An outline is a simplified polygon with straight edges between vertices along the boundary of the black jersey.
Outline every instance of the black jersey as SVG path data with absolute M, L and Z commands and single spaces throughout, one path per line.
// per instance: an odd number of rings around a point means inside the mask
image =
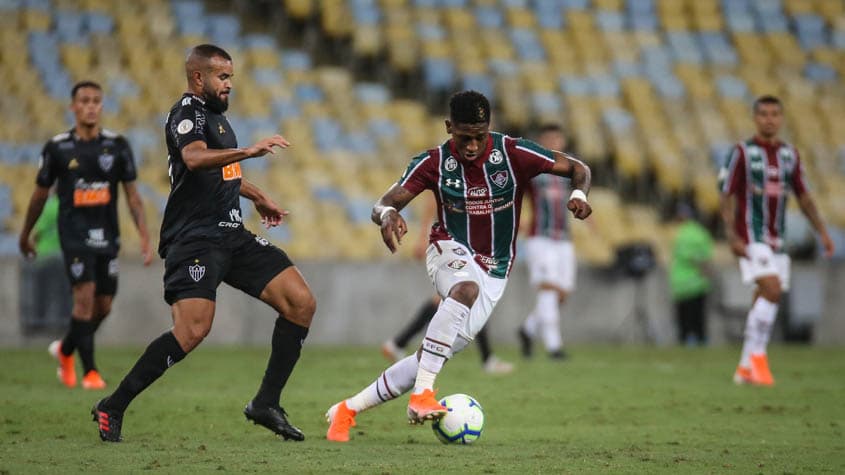
M 159 253 L 162 258 L 166 257 L 168 248 L 174 241 L 193 238 L 226 239 L 228 233 L 241 230 L 243 226 L 240 207 L 241 168 L 238 162 L 220 168 L 190 171 L 184 163 L 181 152 L 183 147 L 195 141 L 204 141 L 209 149 L 228 149 L 237 147 L 236 136 L 225 116 L 209 110 L 201 97 L 187 93 L 171 108 L 165 123 L 165 134 L 168 151 L 169 172 L 171 187 L 161 227 Z
M 94 140 L 84 141 L 77 137 L 73 130 L 54 136 L 43 148 L 36 181 L 39 186 L 49 187 L 56 183 L 59 202 L 58 227 L 62 249 L 66 251 L 89 252 L 100 254 L 116 254 L 120 246 L 117 212 L 118 192 L 117 187 L 118 181 L 129 182 L 136 179 L 136 169 L 129 143 L 121 136 L 104 128 Z

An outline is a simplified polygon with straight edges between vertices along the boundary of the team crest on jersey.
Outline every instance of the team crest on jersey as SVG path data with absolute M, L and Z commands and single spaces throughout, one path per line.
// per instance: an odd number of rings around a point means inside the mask
M 68 164 L 68 169 L 71 170 L 77 169 L 79 167 L 79 163 L 77 159 L 72 157 Z
M 502 163 L 503 159 L 503 155 L 502 154 L 499 150 L 495 149 L 491 152 L 489 159 L 490 164 L 498 164 Z
M 218 123 L 218 133 L 221 134 L 221 135 L 226 133 L 226 131 L 221 124 Z
M 465 260 L 461 259 L 457 259 L 448 263 L 447 266 L 452 269 L 457 270 L 463 269 L 467 264 L 468 262 Z
M 114 157 L 112 154 L 105 152 L 98 157 L 98 162 L 102 170 L 106 172 L 110 171 L 113 165 L 114 161 Z
M 81 277 L 84 270 L 84 263 L 82 262 L 76 261 L 71 264 L 70 269 L 72 274 L 74 278 L 78 278 Z
M 457 167 L 457 162 L 453 157 L 449 157 L 445 162 L 444 168 L 445 166 L 446 171 L 454 171 Z
M 462 256 L 466 255 L 466 251 L 462 248 L 458 247 L 456 247 L 452 249 L 452 252 L 457 255 Z
M 195 282 L 199 282 L 205 275 L 206 267 L 199 265 L 198 260 L 195 260 L 195 264 L 188 267 L 188 271 L 190 276 Z
M 492 182 L 502 189 L 508 181 L 509 175 L 507 171 L 501 170 L 490 177 Z

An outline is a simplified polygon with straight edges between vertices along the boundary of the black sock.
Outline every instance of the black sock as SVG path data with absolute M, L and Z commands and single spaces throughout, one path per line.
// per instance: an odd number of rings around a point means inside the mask
M 431 320 L 438 309 L 438 305 L 433 300 L 429 300 L 419 308 L 414 318 L 393 340 L 395 345 L 400 348 L 405 348 L 410 340 L 415 335 L 425 328 Z
M 482 363 L 485 363 L 492 354 L 486 332 L 486 327 L 483 327 L 478 333 L 475 338 L 477 342 L 481 357 Z
M 257 394 L 253 400 L 256 405 L 264 407 L 276 407 L 279 403 L 280 395 L 300 355 L 301 349 L 309 329 L 289 321 L 280 315 L 276 320 L 273 334 L 271 352 L 266 371 Z
M 78 343 L 80 337 L 84 331 L 83 327 L 86 321 L 78 319 L 71 315 L 70 327 L 69 325 L 68 331 L 61 342 L 61 353 L 65 356 L 70 356 L 76 350 Z
M 94 333 L 96 329 L 96 324 L 92 321 L 82 321 L 78 323 L 81 328 L 76 341 L 77 345 L 77 349 L 79 353 L 83 368 L 83 374 L 87 374 L 89 371 L 97 369 L 94 362 Z
M 186 355 L 179 344 L 172 332 L 168 331 L 150 343 L 135 365 L 125 377 L 112 395 L 107 398 L 105 404 L 107 408 L 123 412 L 131 401 L 165 372 L 169 367 L 183 359 Z

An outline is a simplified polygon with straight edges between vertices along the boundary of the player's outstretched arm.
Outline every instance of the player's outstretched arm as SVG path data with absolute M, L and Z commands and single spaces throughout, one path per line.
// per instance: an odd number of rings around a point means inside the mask
M 586 219 L 592 212 L 591 207 L 587 201 L 587 195 L 589 191 L 591 183 L 591 171 L 589 167 L 580 160 L 567 154 L 562 152 L 554 151 L 555 162 L 550 173 L 570 179 L 573 190 L 566 207 L 572 212 L 574 217 L 578 219 Z
M 240 195 L 252 201 L 257 211 L 261 217 L 261 223 L 267 228 L 273 227 L 282 224 L 284 217 L 288 215 L 289 211 L 283 209 L 273 201 L 270 197 L 254 184 L 242 178 L 241 182 Z
M 19 247 L 23 256 L 27 258 L 34 258 L 36 255 L 35 246 L 30 236 L 33 228 L 35 224 L 42 212 L 45 204 L 49 196 L 49 187 L 36 186 L 29 203 L 22 230 L 19 239 Z
M 383 240 L 391 253 L 395 253 L 398 247 L 401 243 L 402 238 L 407 232 L 407 225 L 404 219 L 399 213 L 416 195 L 412 193 L 397 183 L 392 186 L 379 200 L 374 206 L 371 217 L 374 223 L 380 226 Z
M 799 206 L 803 213 L 811 223 L 821 239 L 825 252 L 825 257 L 831 257 L 835 251 L 834 244 L 828 233 L 826 226 L 819 214 L 816 206 L 809 192 L 806 191 L 798 196 L 798 200 Z
M 209 149 L 204 141 L 197 140 L 186 145 L 181 149 L 183 161 L 188 169 L 192 171 L 206 169 L 218 168 L 250 158 L 259 157 L 269 154 L 275 154 L 274 147 L 285 148 L 291 145 L 285 138 L 279 135 L 275 135 L 259 141 L 250 147 L 234 149 Z
M 143 202 L 141 197 L 134 182 L 123 182 L 124 190 L 132 218 L 140 237 L 141 243 L 141 250 L 144 265 L 147 266 L 152 262 L 153 256 L 150 245 L 148 229 L 146 223 Z

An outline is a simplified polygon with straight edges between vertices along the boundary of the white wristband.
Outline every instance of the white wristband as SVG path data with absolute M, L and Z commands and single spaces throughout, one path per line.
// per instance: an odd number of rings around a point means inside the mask
M 587 202 L 587 198 L 585 194 L 582 190 L 578 189 L 574 189 L 576 190 L 573 190 L 569 198 L 569 200 L 577 199 L 582 201 L 586 203 Z
M 385 206 L 387 207 L 384 207 L 380 215 L 380 221 L 383 222 L 387 213 L 391 211 L 397 211 L 395 207 L 389 206 Z

